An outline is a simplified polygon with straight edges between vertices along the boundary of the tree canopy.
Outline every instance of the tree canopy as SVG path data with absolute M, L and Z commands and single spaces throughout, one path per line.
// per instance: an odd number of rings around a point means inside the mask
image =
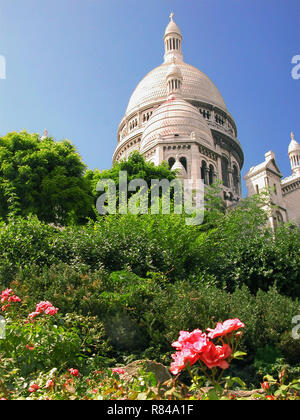
M 119 185 L 119 174 L 122 170 L 127 172 L 127 179 L 128 183 L 134 179 L 144 179 L 149 186 L 151 185 L 151 179 L 166 179 L 170 181 L 176 178 L 176 173 L 171 171 L 165 162 L 157 166 L 150 162 L 145 161 L 144 157 L 139 152 L 135 151 L 128 156 L 128 160 L 122 160 L 113 164 L 112 168 L 101 171 L 97 169 L 95 170 L 86 170 L 85 178 L 89 181 L 92 190 L 95 197 L 99 197 L 96 188 L 97 184 L 99 180 L 108 179 L 112 179 L 118 188 Z
M 9 213 L 13 211 L 23 216 L 34 214 L 38 216 L 41 221 L 65 224 L 72 221 L 79 223 L 86 219 L 91 212 L 92 198 L 88 185 L 83 177 L 86 167 L 73 145 L 67 140 L 57 142 L 51 137 L 40 139 L 39 134 L 30 134 L 25 131 L 19 133 L 15 132 L 10 133 L 0 139 L 0 217 L 5 219 Z

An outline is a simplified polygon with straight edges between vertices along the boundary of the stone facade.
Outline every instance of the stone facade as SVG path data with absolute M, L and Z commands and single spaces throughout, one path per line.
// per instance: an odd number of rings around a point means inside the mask
M 282 175 L 276 163 L 275 154 L 271 151 L 266 153 L 264 162 L 250 169 L 244 178 L 247 186 L 249 196 L 261 192 L 267 188 L 270 190 L 270 203 L 276 206 L 271 212 L 268 208 L 269 214 L 269 223 L 274 229 L 278 223 L 289 221 L 294 223 L 300 228 L 300 147 L 292 133 L 291 138 L 291 142 L 288 149 L 288 153 L 291 165 L 292 175 L 286 178 L 282 179 Z
M 243 149 L 237 138 L 237 127 L 219 91 L 210 79 L 198 69 L 184 62 L 182 51 L 183 37 L 171 14 L 163 39 L 165 48 L 164 62 L 150 72 L 139 82 L 130 99 L 124 116 L 119 125 L 117 136 L 118 143 L 113 156 L 113 161 L 127 159 L 131 152 L 137 150 L 149 161 L 157 165 L 164 161 L 168 163 L 170 168 L 179 170 L 181 178 L 188 178 L 193 180 L 202 179 L 207 186 L 219 179 L 223 182 L 222 193 L 227 206 L 235 205 L 241 198 L 241 172 L 244 161 Z M 270 202 L 276 205 L 276 209 L 269 213 L 269 223 L 274 229 L 279 222 L 293 221 L 300 227 L 300 147 L 293 135 L 288 152 L 291 163 L 292 175 L 282 180 L 282 175 L 276 163 L 274 152 L 266 153 L 264 162 L 250 169 L 245 177 L 249 196 L 258 193 L 267 187 L 271 190 Z
M 145 76 L 137 86 L 130 99 L 124 116 L 119 125 L 117 136 L 118 143 L 113 156 L 113 161 L 118 161 L 127 158 L 132 151 L 137 150 L 142 153 L 146 160 L 158 165 L 163 161 L 167 162 L 171 168 L 181 169 L 182 176 L 193 180 L 202 179 L 206 185 L 212 184 L 216 179 L 221 179 L 223 183 L 223 197 L 229 206 L 241 199 L 241 171 L 244 160 L 242 148 L 237 138 L 237 128 L 234 120 L 229 112 L 219 91 L 210 79 L 198 69 L 184 62 L 182 51 L 182 33 L 174 21 L 172 14 L 163 38 L 165 47 L 164 62 Z

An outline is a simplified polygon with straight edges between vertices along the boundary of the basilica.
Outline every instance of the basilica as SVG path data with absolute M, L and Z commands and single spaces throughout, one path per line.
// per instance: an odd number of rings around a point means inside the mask
M 228 110 L 221 94 L 209 77 L 192 65 L 185 63 L 182 51 L 183 38 L 172 13 L 163 37 L 165 52 L 162 64 L 150 71 L 138 84 L 131 96 L 124 116 L 119 125 L 117 135 L 117 146 L 114 152 L 113 161 L 125 159 L 135 150 L 139 151 L 147 160 L 157 165 L 166 160 L 171 169 L 177 169 L 180 177 L 193 180 L 202 179 L 205 185 L 210 185 L 218 179 L 222 180 L 222 196 L 227 206 L 236 205 L 242 197 L 241 186 L 241 172 L 244 160 L 242 147 L 237 137 L 237 128 L 233 117 Z M 293 173 L 291 177 L 281 181 L 282 176 L 277 166 L 273 152 L 266 153 L 266 162 L 250 170 L 245 177 L 249 195 L 259 192 L 263 186 L 270 185 L 274 186 L 274 204 L 279 207 L 275 214 L 270 215 L 270 222 L 274 225 L 277 221 L 292 220 L 300 225 L 300 212 L 298 204 L 300 200 L 300 147 L 293 137 L 289 152 Z

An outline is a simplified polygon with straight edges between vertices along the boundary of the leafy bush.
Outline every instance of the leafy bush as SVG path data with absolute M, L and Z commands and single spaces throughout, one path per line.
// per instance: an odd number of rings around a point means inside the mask
M 275 286 L 266 292 L 260 291 L 256 296 L 252 295 L 246 286 L 236 290 L 231 294 L 211 284 L 205 285 L 205 282 L 199 282 L 198 286 L 195 282 L 182 281 L 166 287 L 150 304 L 147 316 L 148 324 L 151 324 L 155 334 L 149 333 L 154 343 L 166 344 L 175 339 L 178 329 L 189 330 L 198 327 L 203 328 L 208 324 L 213 325 L 223 319 L 236 317 L 246 324 L 241 345 L 242 349 L 248 353 L 248 362 L 252 360 L 257 348 L 269 345 L 279 346 L 284 332 L 291 332 L 293 315 L 298 314 L 299 302 L 280 295 Z M 169 351 L 165 346 L 164 351 Z
M 260 291 L 254 296 L 246 286 L 237 289 L 232 293 L 218 287 L 213 277 L 193 277 L 187 280 L 170 283 L 164 275 L 157 273 L 148 273 L 148 277 L 142 278 L 127 270 L 110 273 L 103 269 L 83 272 L 78 272 L 77 268 L 63 263 L 42 270 L 38 267 L 20 270 L 11 285 L 18 295 L 23 295 L 23 311 L 31 312 L 35 302 L 40 299 L 49 300 L 60 309 L 60 313 L 74 313 L 85 316 L 96 316 L 103 324 L 106 336 L 111 340 L 115 355 L 121 352 L 144 352 L 145 356 L 159 360 L 171 351 L 169 343 L 175 339 L 179 330 L 189 330 L 214 324 L 223 319 L 239 317 L 246 325 L 241 345 L 248 354 L 250 362 L 257 349 L 269 345 L 277 346 L 284 355 L 292 352 L 290 341 L 282 338 L 292 330 L 292 318 L 299 312 L 299 301 L 280 295 L 275 285 L 266 292 Z M 287 359 L 292 362 L 297 358 L 296 353 L 293 359 L 291 354 Z
M 31 217 L 24 219 L 20 217 L 16 217 L 7 223 L 0 223 L 0 282 L 5 285 L 12 279 L 16 271 L 20 267 L 29 267 L 33 264 L 41 265 L 54 263 L 55 259 L 53 251 L 53 248 L 57 231 L 54 227 L 41 222 L 35 217 Z
M 275 284 L 281 293 L 293 297 L 300 297 L 300 286 L 299 282 L 300 274 L 300 230 L 289 225 L 280 226 L 275 233 L 270 229 L 266 227 L 266 214 L 259 206 L 259 201 L 255 198 L 249 198 L 237 207 L 218 219 L 215 225 L 215 229 L 210 229 L 202 240 L 199 252 L 200 256 L 199 265 L 203 273 L 213 274 L 218 280 L 220 285 L 226 284 L 228 290 L 233 292 L 236 287 L 247 285 L 252 293 L 256 293 L 260 289 L 266 291 Z
M 127 269 L 141 277 L 145 277 L 149 271 L 165 273 L 168 280 L 172 282 L 190 277 L 196 279 L 202 276 L 216 279 L 216 284 L 230 292 L 246 284 L 253 295 L 260 290 L 267 291 L 271 286 L 276 285 L 281 294 L 293 297 L 300 297 L 300 256 L 299 252 L 300 238 L 300 230 L 285 226 L 279 227 L 274 235 L 273 231 L 265 227 L 265 215 L 255 200 L 248 200 L 239 207 L 225 214 L 219 211 L 211 212 L 206 225 L 202 226 L 187 226 L 183 215 L 109 215 L 87 225 L 59 228 L 41 223 L 35 217 L 11 219 L 9 223 L 0 225 L 0 282 L 8 284 L 19 267 L 30 267 L 34 264 L 42 268 L 62 262 L 74 267 L 81 272 L 103 269 L 109 272 Z
M 127 215 L 125 216 L 109 216 L 85 227 L 78 227 L 59 229 L 42 223 L 33 217 L 26 220 L 19 218 L 1 226 L 0 233 L 0 248 L 1 252 L 0 265 L 3 269 L 8 266 L 13 270 L 17 267 L 27 267 L 33 264 L 43 267 L 45 265 L 49 266 L 60 261 L 81 268 L 98 269 L 102 267 L 110 271 L 116 271 L 129 267 L 138 275 L 145 276 L 149 270 L 155 271 L 170 272 L 170 277 L 182 276 L 190 272 L 195 268 L 197 260 L 197 242 L 198 232 L 185 224 L 183 217 L 174 215 L 147 215 L 141 216 Z
M 278 348 L 282 353 L 284 357 L 289 364 L 294 365 L 299 364 L 300 358 L 300 339 L 295 340 L 291 335 L 291 331 L 286 331 L 281 335 L 279 343 Z M 300 366 L 299 369 L 300 371 Z

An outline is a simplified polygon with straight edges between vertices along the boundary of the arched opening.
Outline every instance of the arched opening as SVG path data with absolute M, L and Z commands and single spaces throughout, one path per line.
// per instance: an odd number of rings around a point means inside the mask
M 282 214 L 278 211 L 276 213 L 276 217 L 279 224 L 283 223 L 283 218 Z
M 233 182 L 234 192 L 237 194 L 239 194 L 239 173 L 237 168 L 235 164 L 233 167 Z
M 207 170 L 207 166 L 206 161 L 203 160 L 201 164 L 201 179 L 203 180 L 204 184 L 207 184 L 207 178 L 206 174 Z
M 186 171 L 187 173 L 187 161 L 185 157 L 181 157 L 179 160 L 181 164 L 182 164 Z
M 168 160 L 169 168 L 170 170 L 172 168 L 175 162 L 175 158 L 174 157 L 170 157 Z
M 209 185 L 212 185 L 214 181 L 214 166 L 212 165 L 209 166 L 209 171 L 208 175 L 209 179 Z
M 222 175 L 222 179 L 224 186 L 229 187 L 229 171 L 228 169 L 229 165 L 228 161 L 226 157 L 222 156 L 221 161 Z

